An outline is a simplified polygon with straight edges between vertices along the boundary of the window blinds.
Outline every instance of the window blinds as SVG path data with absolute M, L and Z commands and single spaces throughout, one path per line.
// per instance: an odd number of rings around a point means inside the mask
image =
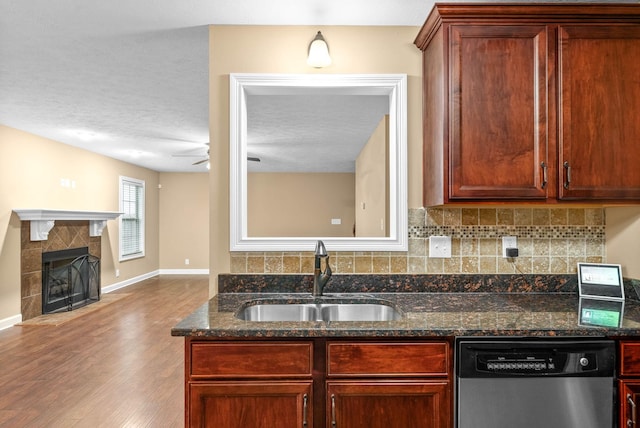
M 144 181 L 129 178 L 125 177 L 121 177 L 120 188 L 120 211 L 123 213 L 120 218 L 120 260 L 139 257 L 144 257 Z

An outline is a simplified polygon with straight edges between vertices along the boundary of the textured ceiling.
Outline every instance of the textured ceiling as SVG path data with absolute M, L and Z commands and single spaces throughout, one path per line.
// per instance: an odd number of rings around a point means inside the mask
M 205 156 L 209 137 L 208 122 L 208 24 L 284 25 L 421 25 L 430 8 L 430 1 L 418 0 L 214 0 L 54 0 L 0 0 L 0 123 L 15 128 L 159 171 L 205 171 L 205 165 L 191 166 L 202 157 L 172 156 L 176 154 Z
M 204 165 L 191 166 L 199 157 L 172 156 L 176 154 L 206 155 L 208 139 L 208 24 L 266 25 L 422 25 L 433 4 L 432 0 L 64 0 L 0 0 L 0 123 L 41 136 L 159 171 L 205 171 Z
M 248 167 L 250 172 L 355 172 L 355 159 L 385 114 L 389 113 L 389 96 L 357 95 L 308 95 L 263 95 L 249 96 L 247 100 L 247 145 L 248 155 L 260 158 L 261 162 L 249 162 Z

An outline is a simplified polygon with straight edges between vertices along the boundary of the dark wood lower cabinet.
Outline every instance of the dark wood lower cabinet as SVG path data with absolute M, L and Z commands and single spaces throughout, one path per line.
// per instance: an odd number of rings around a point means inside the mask
M 416 381 L 328 381 L 327 386 L 327 394 L 328 402 L 326 419 L 328 428 L 378 428 L 401 427 L 424 428 L 442 428 L 449 427 L 449 404 L 448 393 L 449 387 L 447 381 Z
M 185 343 L 185 423 L 187 427 L 236 428 L 315 428 L 453 428 L 453 371 L 452 338 L 428 340 L 360 339 L 331 339 L 321 338 L 292 340 L 264 339 L 212 339 L 187 337 Z M 640 341 L 627 338 L 618 342 L 619 358 L 617 423 L 619 427 L 640 428 Z
M 424 428 L 450 428 L 452 423 L 451 385 L 452 365 L 450 342 L 445 340 L 329 340 L 324 338 L 293 340 L 238 339 L 234 340 L 188 338 L 185 347 L 185 423 L 187 427 L 246 428 L 388 428 L 401 427 Z
M 637 427 L 638 417 L 638 411 L 637 406 L 640 405 L 640 380 L 632 381 L 621 381 L 619 383 L 619 397 L 620 405 L 619 410 L 620 414 L 619 421 L 619 426 L 633 428 Z
M 278 381 L 258 382 L 240 381 L 236 382 L 208 382 L 192 383 L 189 387 L 189 405 L 188 412 L 190 416 L 189 426 L 196 427 L 213 427 L 217 428 L 232 427 L 273 428 L 271 427 L 290 428 L 312 427 L 312 382 L 282 382 Z
M 640 342 L 636 340 L 624 340 L 619 342 L 619 353 L 618 357 L 620 362 L 619 370 L 618 393 L 618 398 L 619 404 L 618 408 L 619 416 L 618 421 L 620 427 L 637 428 L 638 416 L 640 401 Z

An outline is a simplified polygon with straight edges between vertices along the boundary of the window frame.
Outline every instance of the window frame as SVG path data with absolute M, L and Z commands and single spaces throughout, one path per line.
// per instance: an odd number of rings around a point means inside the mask
M 119 261 L 125 261 L 145 257 L 145 203 L 146 186 L 144 180 L 123 176 L 119 176 L 119 210 L 122 214 L 119 217 Z M 125 210 L 125 205 L 133 202 L 137 207 L 136 219 L 139 223 L 137 241 L 138 246 L 137 251 L 123 255 L 125 244 L 124 223 L 127 219 L 127 215 L 128 211 Z M 136 195 L 136 201 L 124 201 L 124 190 L 125 184 L 139 189 L 140 194 Z

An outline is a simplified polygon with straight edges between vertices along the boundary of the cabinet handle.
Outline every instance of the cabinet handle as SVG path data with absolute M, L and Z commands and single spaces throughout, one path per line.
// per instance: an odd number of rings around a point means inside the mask
M 571 168 L 568 162 L 566 160 L 563 165 L 566 171 L 566 179 L 564 183 L 564 188 L 567 189 L 568 189 L 571 181 Z
M 308 424 L 307 423 L 307 412 L 308 402 L 308 398 L 307 394 L 304 394 L 303 399 L 303 428 L 306 428 Z
M 336 416 L 335 412 L 336 412 L 335 400 L 335 396 L 333 393 L 331 396 L 331 427 L 334 428 L 337 426 L 336 423 Z
M 541 166 L 543 173 L 543 180 L 541 186 L 542 189 L 545 189 L 548 182 L 548 173 L 547 164 L 543 161 L 542 163 L 541 161 Z
M 636 405 L 631 394 L 627 394 L 626 398 L 628 403 L 629 403 L 631 412 L 631 419 L 627 419 L 627 427 L 635 427 L 636 425 Z

